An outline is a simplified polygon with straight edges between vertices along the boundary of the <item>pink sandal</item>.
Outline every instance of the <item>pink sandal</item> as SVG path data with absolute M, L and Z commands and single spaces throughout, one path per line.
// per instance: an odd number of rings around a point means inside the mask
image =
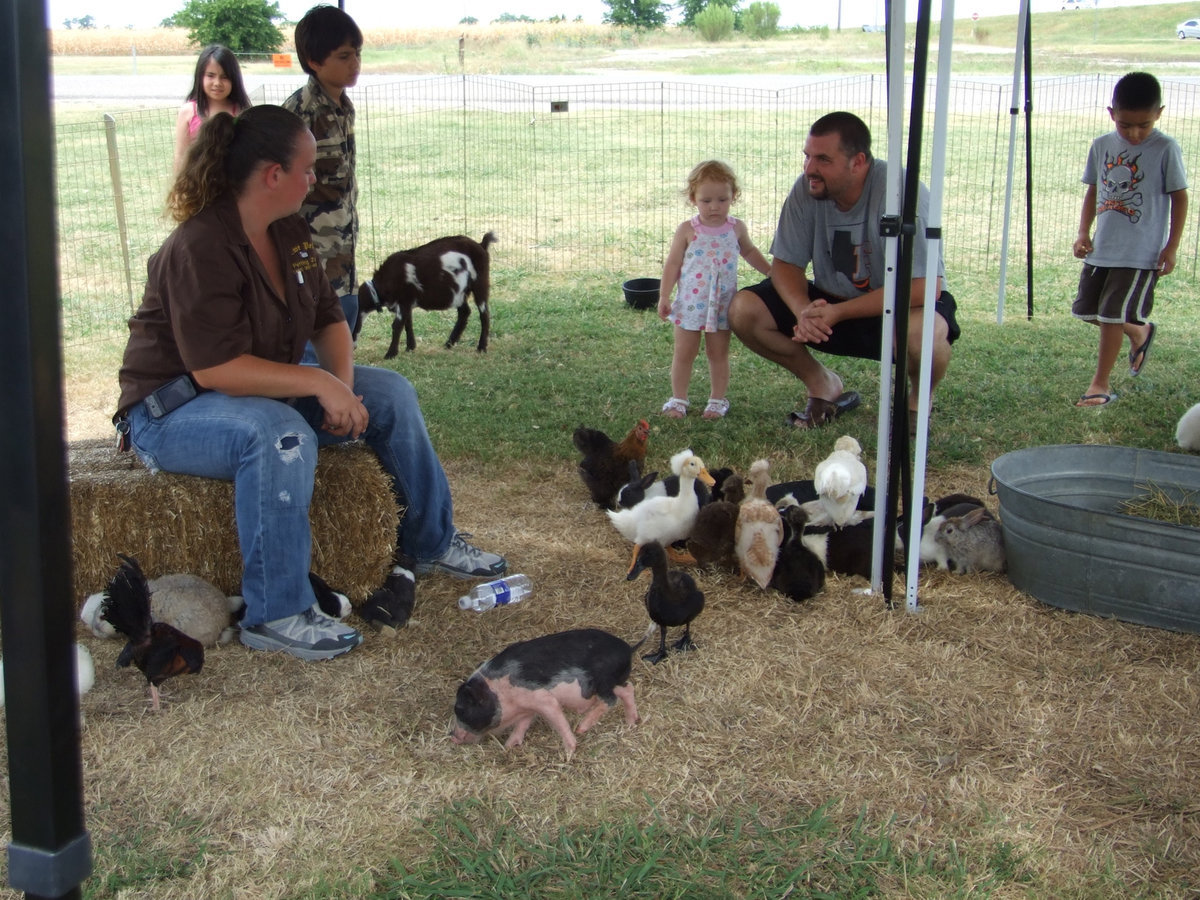
M 728 400 L 724 398 L 710 398 L 702 415 L 704 419 L 716 419 L 723 418 L 730 408 L 730 404 Z

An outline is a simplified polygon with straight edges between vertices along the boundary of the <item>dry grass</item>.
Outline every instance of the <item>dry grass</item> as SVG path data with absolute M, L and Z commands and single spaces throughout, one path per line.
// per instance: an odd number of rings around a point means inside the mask
M 1136 486 L 1142 493 L 1120 504 L 1120 512 L 1164 522 L 1200 527 L 1200 507 L 1195 500 L 1198 492 L 1179 489 L 1169 491 L 1152 482 Z
M 412 864 L 431 849 L 421 823 L 455 801 L 476 797 L 517 810 L 515 826 L 533 838 L 626 816 L 659 817 L 675 827 L 731 809 L 756 809 L 766 822 L 788 809 L 833 802 L 832 816 L 851 822 L 860 811 L 875 822 L 893 816 L 906 849 L 929 852 L 956 842 L 1007 843 L 1024 853 L 1042 891 L 1105 895 L 1104 885 L 1088 879 L 1108 868 L 1127 884 L 1149 888 L 1200 868 L 1200 749 L 1194 724 L 1200 717 L 1200 639 L 1050 609 L 1019 593 L 1003 577 L 926 575 L 920 615 L 887 610 L 853 578 L 833 578 L 822 595 L 801 606 L 717 572 L 700 576 L 709 604 L 693 630 L 700 649 L 653 667 L 638 660 L 633 679 L 643 720 L 634 728 L 610 711 L 567 762 L 555 733 L 536 724 L 522 747 L 506 752 L 497 741 L 457 748 L 445 737 L 454 689 L 477 664 L 512 641 L 571 627 L 600 626 L 633 640 L 645 629 L 641 583 L 624 580 L 629 548 L 588 501 L 571 463 L 491 471 L 467 460 L 447 461 L 462 525 L 535 579 L 534 595 L 517 607 L 475 615 L 455 608 L 463 583 L 436 577 L 421 581 L 414 619 L 393 640 L 370 634 L 365 646 L 339 661 L 319 665 L 227 646 L 210 651 L 203 673 L 167 683 L 165 712 L 149 714 L 141 676 L 112 666 L 120 645 L 79 633 L 96 658 L 97 684 L 83 700 L 83 750 L 89 831 L 107 861 L 125 854 L 195 862 L 191 869 L 120 897 L 296 897 L 359 872 L 382 872 L 391 858 Z M 929 493 L 957 489 L 985 496 L 985 471 L 938 472 Z M 803 460 L 777 463 L 779 478 L 802 477 Z

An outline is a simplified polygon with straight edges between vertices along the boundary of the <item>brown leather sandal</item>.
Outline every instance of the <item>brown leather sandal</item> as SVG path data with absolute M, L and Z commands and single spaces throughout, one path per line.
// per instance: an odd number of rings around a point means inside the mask
M 803 412 L 790 412 L 786 421 L 790 427 L 801 429 L 819 428 L 831 422 L 843 413 L 855 409 L 861 402 L 861 397 L 855 390 L 842 393 L 836 400 L 828 400 L 821 398 L 809 397 Z

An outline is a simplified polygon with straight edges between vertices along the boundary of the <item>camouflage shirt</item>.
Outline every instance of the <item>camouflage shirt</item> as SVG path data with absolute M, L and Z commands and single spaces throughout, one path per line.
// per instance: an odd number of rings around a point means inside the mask
M 356 160 L 354 129 L 355 111 L 351 100 L 344 93 L 340 107 L 334 103 L 314 76 L 284 102 L 283 106 L 301 117 L 316 139 L 315 183 L 299 213 L 309 222 L 317 251 L 324 265 L 327 278 L 338 297 L 356 292 L 355 245 L 358 223 L 356 204 L 357 199 Z

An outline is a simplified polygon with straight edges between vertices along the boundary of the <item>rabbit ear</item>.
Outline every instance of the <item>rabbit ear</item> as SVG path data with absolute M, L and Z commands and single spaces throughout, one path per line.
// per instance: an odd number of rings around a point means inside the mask
M 985 508 L 981 506 L 974 509 L 959 518 L 960 525 L 964 530 L 978 524 L 984 518 L 987 513 Z

